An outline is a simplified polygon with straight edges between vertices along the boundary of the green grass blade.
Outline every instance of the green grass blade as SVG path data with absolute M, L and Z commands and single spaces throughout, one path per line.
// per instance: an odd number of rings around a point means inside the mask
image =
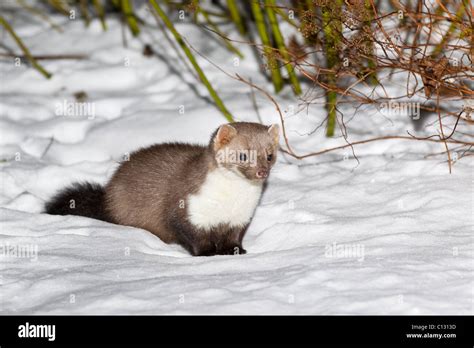
M 258 0 L 253 0 L 251 3 L 251 7 L 252 11 L 256 24 L 259 35 L 262 42 L 265 55 L 266 56 L 275 92 L 278 93 L 283 87 L 283 81 L 279 67 L 274 55 L 271 44 L 269 36 L 267 32 L 264 17 Z
M 301 87 L 298 79 L 296 75 L 294 67 L 291 63 L 291 58 L 285 45 L 284 39 L 279 27 L 276 15 L 274 8 L 276 5 L 274 0 L 265 0 L 265 5 L 266 11 L 277 47 L 282 57 L 285 62 L 285 67 L 288 73 L 289 78 L 293 88 L 294 93 L 297 95 L 301 94 Z
M 243 35 L 246 33 L 245 27 L 243 22 L 237 5 L 236 6 L 236 1 L 232 0 L 227 0 L 227 4 L 231 17 L 232 20 L 235 24 L 240 34 Z
M 139 28 L 137 20 L 133 11 L 133 8 L 130 2 L 130 0 L 122 0 L 121 3 L 122 11 L 124 15 L 130 29 L 133 35 L 134 36 L 138 36 L 140 32 L 140 28 Z
M 101 22 L 102 27 L 105 32 L 107 29 L 107 25 L 105 19 L 105 13 L 104 8 L 102 4 L 101 0 L 93 0 L 93 4 L 96 11 L 98 15 Z
M 52 75 L 52 74 L 45 70 L 36 60 L 32 55 L 29 50 L 24 44 L 21 39 L 17 36 L 15 32 L 8 22 L 2 17 L 4 16 L 0 16 L 0 23 L 12 37 L 21 49 L 23 52 L 25 56 L 34 68 L 38 71 L 45 77 L 49 79 Z
M 325 36 L 325 47 L 327 63 L 327 68 L 332 69 L 337 65 L 339 60 L 338 55 L 337 48 L 340 42 L 340 38 L 339 36 L 342 31 L 342 23 L 337 18 L 333 18 L 333 14 L 337 13 L 340 14 L 342 10 L 342 0 L 336 0 L 330 6 L 322 7 L 322 15 L 323 29 Z M 330 137 L 334 136 L 336 120 L 337 94 L 334 90 L 329 90 L 327 93 L 327 103 L 326 107 L 328 112 L 328 118 L 326 132 L 326 136 Z M 335 88 L 337 83 L 337 76 L 332 72 L 327 75 L 327 81 L 330 88 Z
M 170 31 L 192 65 L 202 82 L 206 87 L 215 103 L 218 108 L 229 122 L 233 122 L 233 118 L 231 114 L 224 104 L 200 67 L 190 49 L 185 42 L 181 36 L 160 6 L 156 0 L 149 0 L 152 6 L 161 20 L 163 21 L 165 25 Z

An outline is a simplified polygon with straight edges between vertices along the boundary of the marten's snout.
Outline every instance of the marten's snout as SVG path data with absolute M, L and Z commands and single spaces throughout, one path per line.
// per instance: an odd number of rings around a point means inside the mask
M 256 173 L 257 178 L 261 179 L 266 178 L 267 178 L 269 173 L 267 169 L 259 169 Z

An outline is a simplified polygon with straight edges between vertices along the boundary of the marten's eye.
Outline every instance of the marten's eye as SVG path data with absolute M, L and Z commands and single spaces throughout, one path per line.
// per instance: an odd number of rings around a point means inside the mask
M 270 153 L 267 157 L 267 161 L 270 161 L 268 162 L 272 161 L 273 157 L 272 153 L 271 155 Z
M 247 159 L 247 155 L 244 153 L 240 153 L 239 158 L 241 162 L 245 162 Z

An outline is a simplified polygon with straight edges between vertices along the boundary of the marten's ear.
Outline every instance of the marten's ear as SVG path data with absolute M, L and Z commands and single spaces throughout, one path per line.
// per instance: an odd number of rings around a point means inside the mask
M 232 139 L 234 137 L 237 135 L 237 130 L 229 124 L 226 124 L 221 126 L 218 130 L 216 135 L 214 139 L 214 148 L 216 151 L 220 149 L 223 146 L 229 143 Z
M 273 141 L 275 146 L 278 146 L 279 142 L 279 125 L 277 124 L 273 124 L 268 128 L 268 132 L 272 138 Z

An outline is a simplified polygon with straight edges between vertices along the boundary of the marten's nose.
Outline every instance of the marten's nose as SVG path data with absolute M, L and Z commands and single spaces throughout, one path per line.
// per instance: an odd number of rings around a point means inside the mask
M 260 169 L 256 174 L 257 178 L 267 178 L 268 176 L 268 171 L 264 169 Z

